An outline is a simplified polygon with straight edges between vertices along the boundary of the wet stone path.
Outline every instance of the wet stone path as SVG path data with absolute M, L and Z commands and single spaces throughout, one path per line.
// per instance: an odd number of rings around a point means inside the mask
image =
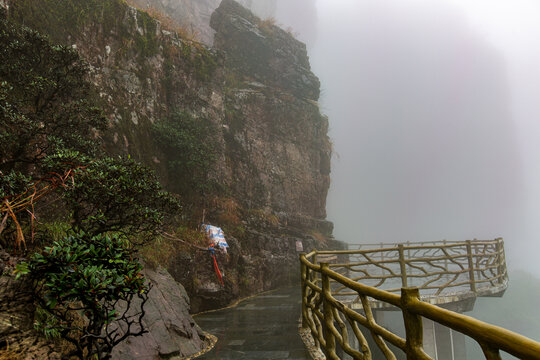
M 304 345 L 298 333 L 298 325 L 301 304 L 300 286 L 266 293 L 242 302 L 236 307 L 196 316 L 195 320 L 202 329 L 218 337 L 218 341 L 213 350 L 197 359 L 245 360 L 243 359 L 278 360 L 284 359 L 299 360 L 310 359 L 309 353 L 305 350 Z

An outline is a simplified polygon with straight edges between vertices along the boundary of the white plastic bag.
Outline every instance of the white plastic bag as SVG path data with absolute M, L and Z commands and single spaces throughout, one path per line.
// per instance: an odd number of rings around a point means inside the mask
M 225 241 L 224 233 L 220 227 L 210 225 L 206 224 L 202 224 L 201 228 L 207 235 L 207 236 L 213 244 L 221 249 L 226 253 L 227 252 L 228 244 L 226 240 Z

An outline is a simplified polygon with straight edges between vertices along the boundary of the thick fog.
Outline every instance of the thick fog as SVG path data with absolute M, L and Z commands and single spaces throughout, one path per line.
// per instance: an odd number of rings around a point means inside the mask
M 333 161 L 332 184 L 328 200 L 328 216 L 335 224 L 335 237 L 353 243 L 481 239 L 505 238 L 509 267 L 530 269 L 539 274 L 540 234 L 540 164 L 540 4 L 532 0 L 438 0 L 316 0 L 317 22 L 316 31 L 307 36 L 313 70 L 320 77 L 322 85 L 321 109 L 330 117 L 331 134 L 336 155 Z M 313 17 L 311 10 L 305 15 L 292 15 L 304 30 Z M 278 5 L 283 14 L 284 1 Z

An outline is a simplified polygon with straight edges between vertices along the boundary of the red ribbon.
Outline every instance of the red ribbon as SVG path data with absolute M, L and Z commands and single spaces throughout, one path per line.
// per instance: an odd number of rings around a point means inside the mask
M 215 271 L 217 276 L 219 280 L 222 285 L 223 287 L 224 285 L 224 283 L 221 272 L 220 271 L 217 263 L 216 258 L 214 254 L 212 254 L 213 262 Z

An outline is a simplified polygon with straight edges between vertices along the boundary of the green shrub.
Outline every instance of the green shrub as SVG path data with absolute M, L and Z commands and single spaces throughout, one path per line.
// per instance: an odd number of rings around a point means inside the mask
M 107 122 L 95 101 L 90 84 L 86 81 L 87 67 L 75 50 L 69 47 L 54 45 L 36 32 L 0 19 L 0 228 L 2 247 L 7 249 L 8 238 L 16 238 L 15 245 L 24 243 L 23 233 L 31 232 L 33 238 L 35 218 L 44 224 L 42 214 L 34 205 L 38 197 L 42 213 L 50 211 L 52 201 L 61 209 L 59 218 L 40 229 L 41 240 L 51 245 L 31 256 L 29 261 L 18 266 L 19 274 L 29 274 L 35 285 L 35 295 L 39 303 L 35 325 L 47 338 L 60 337 L 74 345 L 65 358 L 77 357 L 81 359 L 109 359 L 113 347 L 130 336 L 144 333 L 141 321 L 149 287 L 141 274 L 142 267 L 136 258 L 128 239 L 149 240 L 162 229 L 167 214 L 174 214 L 180 210 L 178 202 L 162 189 L 154 173 L 142 165 L 128 158 L 112 158 L 104 155 L 97 136 Z M 24 4 L 41 6 L 43 2 L 18 1 L 14 9 Z M 58 6 L 72 6 L 74 1 L 53 1 Z M 88 19 L 89 14 L 80 12 L 81 18 Z M 99 1 L 104 6 L 117 2 Z M 32 15 L 40 16 L 38 11 Z
M 18 194 L 23 193 L 27 189 L 29 184 L 33 181 L 31 178 L 17 171 L 9 171 L 5 175 L 0 172 L 1 177 L 2 175 L 2 180 L 0 183 L 0 199 L 4 198 L 8 198 Z
M 68 208 L 72 211 L 73 223 L 74 227 L 94 235 L 100 234 L 112 231 L 122 233 L 141 242 L 149 241 L 160 232 L 164 224 L 165 215 L 174 215 L 180 211 L 180 205 L 171 195 L 163 191 L 154 172 L 142 165 L 130 159 L 119 158 L 115 159 L 108 157 L 91 162 L 88 166 L 77 171 L 73 184 L 63 189 L 63 195 Z
M 106 120 L 100 109 L 95 106 L 94 97 L 90 84 L 86 79 L 87 66 L 76 51 L 70 47 L 54 45 L 38 33 L 27 28 L 20 28 L 4 20 L 0 20 L 0 171 L 6 173 L 15 169 L 27 171 L 32 165 L 38 167 L 32 171 L 39 172 L 39 162 L 44 156 L 52 154 L 59 148 L 71 148 L 90 155 L 95 155 L 98 149 L 93 138 L 94 131 L 105 128 Z
M 62 337 L 74 345 L 74 349 L 67 357 L 74 356 L 80 359 L 108 359 L 114 346 L 128 337 L 142 334 L 146 331 L 140 321 L 144 313 L 144 307 L 149 289 L 141 273 L 142 265 L 135 259 L 133 251 L 126 247 L 125 239 L 116 235 L 101 235 L 90 237 L 83 233 L 76 233 L 57 241 L 39 253 L 35 253 L 28 262 L 18 265 L 17 270 L 19 274 L 29 274 L 34 282 L 40 307 L 36 320 L 35 327 L 49 337 Z

